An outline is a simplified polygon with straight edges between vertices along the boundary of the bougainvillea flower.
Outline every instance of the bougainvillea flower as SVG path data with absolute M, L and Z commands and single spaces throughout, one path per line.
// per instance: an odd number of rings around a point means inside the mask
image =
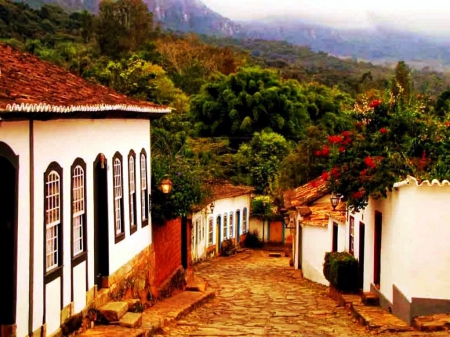
M 370 105 L 369 104 L 370 108 L 374 108 L 378 107 L 381 103 L 381 101 L 379 100 L 376 100 L 372 101 Z
M 376 166 L 376 165 L 372 159 L 371 157 L 367 156 L 364 160 L 364 162 L 367 166 L 371 168 L 375 168 Z
M 356 199 L 364 197 L 364 192 L 362 191 L 358 191 L 354 193 L 353 192 L 352 196 L 355 200 Z
M 379 132 L 383 134 L 385 134 L 387 131 L 388 130 L 384 127 L 380 129 Z
M 329 135 L 328 140 L 331 144 L 336 144 L 341 142 L 342 141 L 342 137 L 340 136 L 330 136 Z

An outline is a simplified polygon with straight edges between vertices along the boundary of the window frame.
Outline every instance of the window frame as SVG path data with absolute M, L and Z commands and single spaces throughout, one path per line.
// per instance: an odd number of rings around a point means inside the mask
M 228 237 L 228 217 L 227 213 L 224 213 L 222 223 L 223 223 L 222 228 L 222 241 L 227 239 Z
M 349 253 L 352 255 L 354 255 L 354 234 L 355 224 L 354 217 L 352 216 L 350 216 L 349 223 Z
M 214 222 L 213 216 L 210 216 L 208 220 L 208 245 L 210 246 L 214 244 Z
M 247 207 L 244 207 L 242 211 L 242 232 L 243 234 L 248 232 L 247 223 L 247 214 L 248 212 Z
M 140 178 L 140 195 L 141 199 L 140 203 L 141 209 L 141 226 L 142 228 L 148 225 L 149 221 L 149 212 L 150 214 L 149 201 L 148 188 L 149 182 L 148 178 L 147 159 L 147 155 L 145 149 L 142 149 L 139 156 Z M 145 165 L 143 168 L 143 156 Z M 145 183 L 145 186 L 142 184 Z
M 71 249 L 72 267 L 76 266 L 87 259 L 87 212 L 86 205 L 87 207 L 86 176 L 86 164 L 82 158 L 76 158 L 71 167 L 71 235 Z M 83 209 L 82 213 L 78 212 L 79 214 L 75 215 L 74 211 L 75 195 L 75 171 L 77 168 L 81 168 L 83 173 L 82 199 Z M 82 222 L 81 228 L 82 234 L 81 242 L 83 247 L 83 249 L 75 254 L 75 219 L 80 217 Z
M 130 150 L 128 157 L 127 163 L 128 167 L 128 189 L 129 205 L 129 209 L 130 235 L 136 232 L 138 227 L 137 214 L 137 207 L 136 203 L 137 201 L 136 194 L 137 194 L 136 187 L 136 155 L 134 151 Z M 133 171 L 131 171 L 131 165 L 130 161 L 133 161 Z
M 113 157 L 112 162 L 113 170 L 112 168 L 113 188 L 113 198 L 114 220 L 114 230 L 115 242 L 116 244 L 122 241 L 125 237 L 124 215 L 123 178 L 123 159 L 122 155 L 118 152 L 116 152 Z M 120 179 L 120 186 L 116 186 L 116 167 L 120 167 L 120 174 L 117 178 Z M 120 232 L 117 231 L 117 222 L 120 221 Z M 116 195 L 119 190 L 120 192 L 120 197 Z M 118 206 L 120 207 L 119 214 L 118 213 Z M 116 166 L 116 162 L 120 163 Z
M 234 236 L 234 212 L 230 212 L 229 215 L 229 236 L 230 238 L 234 238 L 235 234 Z
M 44 190 L 43 206 L 43 220 L 44 224 L 43 229 L 44 233 L 43 238 L 44 243 L 43 248 L 44 283 L 47 284 L 59 277 L 62 277 L 63 273 L 63 263 L 64 259 L 63 244 L 63 221 L 64 217 L 63 210 L 63 169 L 58 163 L 52 162 L 47 168 L 44 174 L 43 186 Z M 56 224 L 52 225 L 51 228 L 57 226 L 57 252 L 56 252 L 58 261 L 56 265 L 49 269 L 47 263 L 47 229 L 51 223 L 47 223 L 47 214 L 49 210 L 47 200 L 49 196 L 47 184 L 49 183 L 49 176 L 54 173 L 57 174 L 59 178 L 58 183 L 59 191 L 58 195 L 59 211 L 59 218 Z

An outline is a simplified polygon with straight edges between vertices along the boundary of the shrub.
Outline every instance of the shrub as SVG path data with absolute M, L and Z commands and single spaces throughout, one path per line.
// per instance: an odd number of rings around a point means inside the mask
M 263 247 L 264 243 L 263 242 L 260 238 L 259 231 L 255 229 L 253 231 L 246 233 L 245 243 L 245 247 L 252 248 L 259 248 Z
M 353 291 L 357 289 L 358 285 L 358 262 L 356 258 L 350 254 L 346 252 L 327 252 L 325 255 L 325 259 L 323 267 L 323 272 L 326 279 L 337 289 L 341 291 Z
M 232 239 L 228 238 L 222 242 L 222 246 L 221 253 L 222 255 L 227 256 L 231 255 L 235 247 Z

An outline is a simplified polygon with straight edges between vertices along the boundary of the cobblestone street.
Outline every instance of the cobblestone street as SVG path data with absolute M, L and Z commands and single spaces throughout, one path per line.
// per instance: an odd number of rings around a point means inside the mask
M 230 257 L 220 257 L 202 263 L 195 267 L 196 274 L 206 280 L 210 286 L 216 290 L 216 298 L 204 305 L 173 325 L 164 328 L 164 336 L 350 336 L 366 336 L 375 335 L 356 322 L 344 308 L 337 306 L 336 302 L 327 296 L 328 288 L 301 278 L 299 272 L 289 267 L 289 257 L 270 258 L 268 252 L 256 250 L 244 252 Z M 449 336 L 449 332 L 426 333 L 416 331 L 400 333 L 383 333 L 382 336 Z

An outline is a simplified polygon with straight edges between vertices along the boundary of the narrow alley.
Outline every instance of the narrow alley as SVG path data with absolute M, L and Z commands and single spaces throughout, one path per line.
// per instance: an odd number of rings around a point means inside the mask
M 216 297 L 181 320 L 165 328 L 163 336 L 326 336 L 366 336 L 375 335 L 356 322 L 343 307 L 339 307 L 336 302 L 327 296 L 328 288 L 301 278 L 299 271 L 289 268 L 289 257 L 269 257 L 269 251 L 249 250 L 230 257 L 221 257 L 203 262 L 195 267 L 195 272 L 216 290 Z M 383 333 L 382 336 L 440 336 L 449 335 L 447 332 L 426 333 L 415 331 L 400 333 Z

